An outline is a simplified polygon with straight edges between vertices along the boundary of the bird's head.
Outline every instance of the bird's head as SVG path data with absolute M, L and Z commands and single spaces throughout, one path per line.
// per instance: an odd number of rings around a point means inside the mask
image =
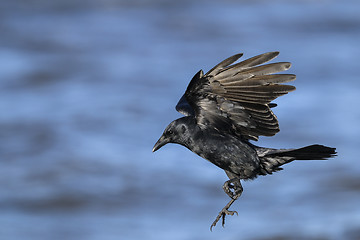
M 156 151 L 168 143 L 175 143 L 180 144 L 186 146 L 189 142 L 191 139 L 190 132 L 196 125 L 195 120 L 191 117 L 185 117 L 175 120 L 168 125 L 159 139 L 155 144 L 152 150 L 154 152 Z

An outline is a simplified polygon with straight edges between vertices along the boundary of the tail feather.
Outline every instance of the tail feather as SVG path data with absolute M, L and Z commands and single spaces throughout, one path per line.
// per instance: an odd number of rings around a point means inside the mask
M 265 156 L 287 157 L 291 157 L 296 158 L 293 160 L 324 160 L 328 158 L 336 156 L 336 150 L 337 149 L 328 147 L 321 145 L 312 145 L 297 149 L 282 150 L 279 150 L 279 152 L 272 153 Z
M 312 145 L 297 149 L 259 149 L 258 153 L 261 160 L 261 174 L 263 175 L 270 174 L 276 171 L 282 170 L 281 166 L 287 163 L 291 162 L 295 160 L 325 160 L 332 157 L 336 156 L 336 150 L 337 149 L 315 144 L 317 145 Z

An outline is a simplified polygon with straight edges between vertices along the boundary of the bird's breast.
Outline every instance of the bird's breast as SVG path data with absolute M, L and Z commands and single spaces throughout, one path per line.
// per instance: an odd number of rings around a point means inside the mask
M 228 134 L 223 134 L 216 132 L 204 132 L 198 135 L 196 140 L 194 138 L 194 146 L 191 150 L 200 156 L 206 159 L 217 166 L 223 169 L 231 172 L 236 174 L 242 178 L 253 178 L 255 173 L 259 167 L 259 159 L 255 150 L 246 142 L 232 135 Z

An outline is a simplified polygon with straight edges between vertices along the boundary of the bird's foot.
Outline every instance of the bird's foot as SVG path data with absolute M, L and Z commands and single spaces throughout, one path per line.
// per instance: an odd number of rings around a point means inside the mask
M 222 217 L 222 225 L 224 228 L 225 223 L 225 219 L 226 215 L 230 215 L 239 214 L 235 211 L 229 211 L 230 206 L 241 196 L 243 189 L 241 185 L 240 180 L 238 177 L 234 177 L 224 183 L 223 188 L 225 192 L 231 199 L 226 205 L 219 213 L 215 220 L 210 227 L 211 232 L 214 225 L 215 227 L 217 223 Z M 232 178 L 232 174 L 228 174 L 228 171 L 227 173 L 230 179 L 231 176 Z
M 210 228 L 211 232 L 214 225 L 215 227 L 217 223 L 222 217 L 222 227 L 224 227 L 225 223 L 225 219 L 226 215 L 229 215 L 233 216 L 234 214 L 238 215 L 237 211 L 230 211 L 228 210 L 231 205 L 236 199 L 231 199 L 229 203 L 221 210 L 216 218 L 212 224 Z

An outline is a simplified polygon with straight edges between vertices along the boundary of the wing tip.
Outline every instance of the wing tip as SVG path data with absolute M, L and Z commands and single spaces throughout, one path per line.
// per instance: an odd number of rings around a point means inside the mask
M 280 53 L 279 51 L 271 51 L 273 52 L 269 52 L 268 54 L 273 56 L 274 58 L 278 56 Z
M 232 56 L 235 57 L 238 59 L 242 57 L 244 53 L 239 53 Z
M 290 86 L 289 89 L 288 93 L 289 92 L 291 92 L 296 90 L 296 87 L 292 85 L 287 85 Z
M 268 61 L 270 61 L 277 57 L 280 53 L 279 51 L 270 51 L 272 52 L 268 52 L 258 55 L 259 56 L 266 57 L 267 61 L 266 59 L 266 63 Z
M 290 69 L 292 65 L 290 62 L 286 62 L 285 65 L 286 70 Z

